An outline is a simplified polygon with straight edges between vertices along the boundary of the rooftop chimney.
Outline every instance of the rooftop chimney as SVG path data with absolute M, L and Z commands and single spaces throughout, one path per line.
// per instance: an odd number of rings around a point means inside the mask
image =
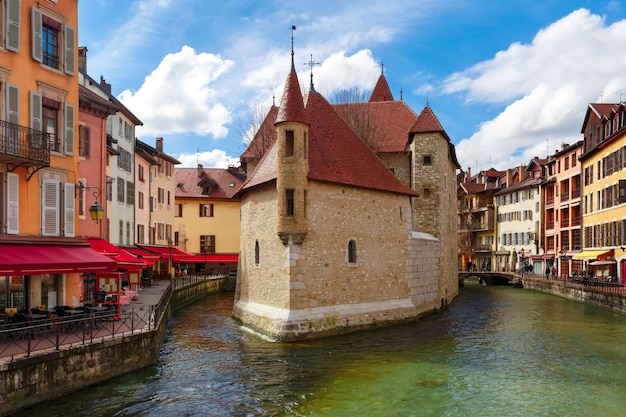
M 161 137 L 157 137 L 156 140 L 156 148 L 159 152 L 163 153 L 163 138 Z
M 106 93 L 111 94 L 111 85 L 107 83 L 106 82 L 102 75 L 100 78 L 100 83 L 101 87 Z
M 203 166 L 202 164 L 198 164 L 198 177 L 201 177 L 204 171 L 203 170 Z
M 82 73 L 87 74 L 87 51 L 88 53 L 87 47 L 81 46 L 83 47 L 79 47 L 78 51 L 79 61 L 79 71 L 84 72 Z

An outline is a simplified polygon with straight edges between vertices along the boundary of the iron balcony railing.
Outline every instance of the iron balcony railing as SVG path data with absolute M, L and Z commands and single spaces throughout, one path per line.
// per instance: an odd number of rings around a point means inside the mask
M 38 164 L 48 166 L 50 162 L 50 138 L 47 133 L 6 121 L 0 119 L 0 161 L 12 163 L 25 163 L 29 162 Z

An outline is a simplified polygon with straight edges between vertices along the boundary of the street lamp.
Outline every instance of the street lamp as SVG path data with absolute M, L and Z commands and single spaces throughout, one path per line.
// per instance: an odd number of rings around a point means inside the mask
M 173 264 L 172 253 L 173 241 L 170 239 L 172 238 L 168 238 L 167 244 L 169 249 L 169 260 L 168 264 L 169 266 L 169 270 L 170 280 L 172 280 L 172 270 Z
M 104 218 L 104 208 L 99 204 L 98 199 L 101 193 L 101 189 L 96 186 L 85 186 L 82 184 L 77 184 L 77 189 L 79 193 L 83 192 L 90 189 L 94 189 L 93 194 L 95 201 L 90 207 L 88 211 L 92 220 L 98 223 Z

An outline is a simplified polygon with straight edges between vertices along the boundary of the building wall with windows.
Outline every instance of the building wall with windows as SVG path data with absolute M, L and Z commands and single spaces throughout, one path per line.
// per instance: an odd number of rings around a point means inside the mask
M 140 146 L 136 144 L 135 163 L 135 172 L 136 176 L 135 183 L 135 221 L 136 225 L 135 242 L 136 244 L 154 245 L 150 232 L 152 215 L 151 204 L 152 195 L 151 193 L 152 169 L 158 163 L 153 157 Z
M 0 0 L 0 124 L 2 135 L 0 145 L 0 245 L 9 245 L 17 239 L 22 244 L 44 245 L 79 244 L 78 235 L 76 186 L 80 178 L 78 166 L 79 156 L 78 132 L 79 128 L 79 93 L 77 49 L 78 5 L 76 1 L 45 2 L 30 0 Z M 0 308 L 13 307 L 27 309 L 35 305 L 79 304 L 80 298 L 80 281 L 78 273 L 60 273 L 43 268 L 26 280 L 23 276 L 0 276 Z
M 581 223 L 581 165 L 578 159 L 582 152 L 582 140 L 572 145 L 564 144 L 561 149 L 551 156 L 546 164 L 546 173 L 547 179 L 544 189 L 545 206 L 544 223 L 545 232 L 544 245 L 546 249 L 546 254 L 552 257 L 546 257 L 548 266 L 557 265 L 559 276 L 569 276 L 570 272 L 581 270 L 579 262 L 570 262 L 569 256 L 582 250 Z
M 541 178 L 528 178 L 512 184 L 494 195 L 496 206 L 496 234 L 498 250 L 510 253 L 509 258 L 499 257 L 497 270 L 520 270 L 524 264 L 530 264 L 529 260 L 521 259 L 522 248 L 524 257 L 528 258 L 533 255 L 543 255 L 542 246 L 538 244 L 542 215 Z M 542 268 L 539 264 L 537 268 Z
M 203 254 L 205 250 L 210 254 L 235 254 L 239 252 L 240 240 L 240 200 L 233 197 L 243 182 L 243 177 L 236 175 L 235 169 L 202 168 L 201 164 L 198 168 L 176 168 L 176 177 L 174 230 L 178 240 L 177 246 L 184 250 L 195 254 Z
M 623 103 L 615 104 L 589 104 L 582 130 L 584 152 L 581 158 L 583 251 L 594 250 L 606 251 L 607 259 L 618 261 L 617 270 L 610 273 L 614 276 L 616 271 L 619 277 L 624 280 L 626 269 L 626 253 L 619 248 L 626 242 L 626 109 Z M 595 256 L 588 261 L 594 260 Z

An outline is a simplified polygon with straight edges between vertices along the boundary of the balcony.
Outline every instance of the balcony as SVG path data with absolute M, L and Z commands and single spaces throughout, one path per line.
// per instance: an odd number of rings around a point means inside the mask
M 50 139 L 47 133 L 2 120 L 0 120 L 0 162 L 9 164 L 15 166 L 50 166 Z

